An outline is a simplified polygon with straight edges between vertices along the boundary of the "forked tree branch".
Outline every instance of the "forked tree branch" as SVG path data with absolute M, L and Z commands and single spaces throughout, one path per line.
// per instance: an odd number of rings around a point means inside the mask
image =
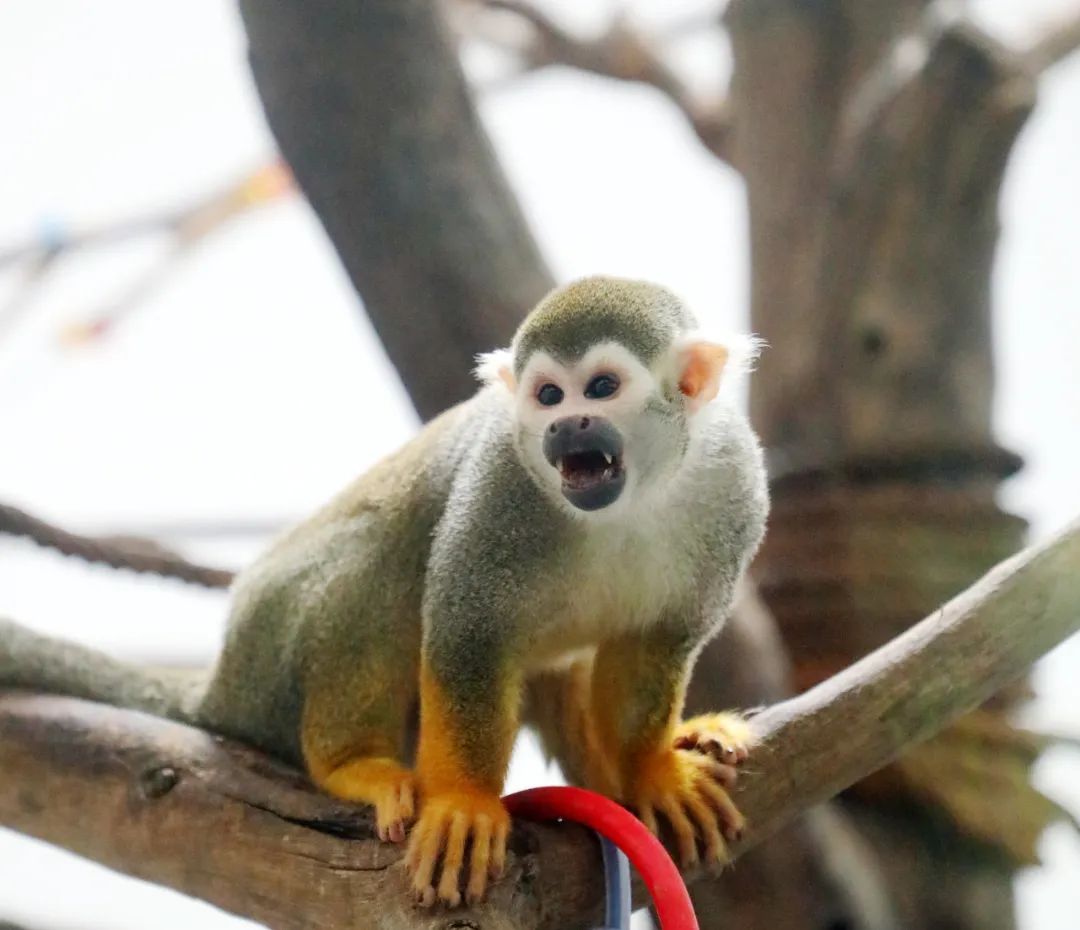
M 466 912 L 420 911 L 409 903 L 398 850 L 373 839 L 369 813 L 320 795 L 296 774 L 250 751 L 190 728 L 135 713 L 65 698 L 9 693 L 0 698 L 0 814 L 2 824 L 65 847 L 124 872 L 178 889 L 281 930 L 358 927 L 392 930 L 420 928 L 584 928 L 593 924 L 601 892 L 596 847 L 583 829 L 519 824 L 513 837 L 511 866 L 485 906 Z M 735 856 L 982 702 L 1080 627 L 1080 521 L 1048 543 L 1011 558 L 917 626 L 819 687 L 762 712 L 755 720 L 762 741 L 734 796 L 751 823 L 746 836 L 733 850 Z
M 480 0 L 479 5 L 497 14 L 510 14 L 528 29 L 527 41 L 519 41 L 483 16 L 472 18 L 471 34 L 514 55 L 523 70 L 533 70 L 557 64 L 618 80 L 645 84 L 659 90 L 682 112 L 706 148 L 719 158 L 730 163 L 730 116 L 725 99 L 702 99 L 693 93 L 664 60 L 655 41 L 635 28 L 622 16 L 615 17 L 602 34 L 594 38 L 576 36 L 527 0 Z

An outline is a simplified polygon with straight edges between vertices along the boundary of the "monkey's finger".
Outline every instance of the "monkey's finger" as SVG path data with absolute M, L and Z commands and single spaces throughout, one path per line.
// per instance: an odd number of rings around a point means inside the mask
M 509 818 L 504 818 L 495 824 L 491 846 L 491 857 L 489 869 L 492 878 L 496 879 L 502 876 L 505 866 L 506 849 L 510 825 Z
M 719 762 L 710 757 L 704 757 L 701 761 L 703 767 L 711 779 L 718 782 L 728 788 L 733 787 L 738 779 L 738 770 L 733 766 Z
M 492 833 L 492 821 L 487 815 L 481 814 L 476 817 L 473 829 L 469 876 L 466 892 L 467 903 L 474 904 L 482 899 L 487 885 L 490 857 Z
M 699 859 L 696 843 L 694 827 L 684 810 L 681 802 L 673 797 L 666 797 L 660 806 L 662 812 L 670 823 L 678 847 L 680 860 L 683 867 L 690 867 L 696 865 Z
M 699 734 L 695 731 L 677 737 L 673 744 L 673 748 L 692 750 L 697 747 L 699 739 Z
M 415 817 L 415 795 L 413 785 L 411 781 L 406 780 L 402 782 L 399 792 L 399 810 L 401 818 L 404 822 L 409 822 Z
M 707 780 L 701 780 L 699 788 L 706 795 L 718 812 L 722 821 L 724 836 L 729 840 L 737 840 L 741 838 L 745 824 L 745 820 L 725 790 L 718 785 Z
M 442 870 L 438 887 L 438 898 L 454 908 L 461 903 L 461 895 L 459 889 L 459 881 L 469 830 L 469 820 L 464 812 L 458 811 L 452 816 L 442 861 Z
M 650 832 L 654 835 L 659 836 L 659 830 L 658 825 L 653 807 L 649 803 L 641 806 L 638 812 L 638 817 Z
M 405 840 L 405 832 L 398 795 L 398 789 L 389 787 L 378 799 L 375 805 L 376 813 L 377 831 L 381 841 L 399 843 Z
M 391 823 L 385 802 L 381 801 L 375 804 L 376 820 L 376 830 L 379 840 L 383 842 L 391 842 Z
M 698 797 L 691 797 L 686 800 L 685 805 L 692 815 L 704 844 L 705 859 L 713 863 L 723 863 L 726 859 L 726 846 L 720 831 L 719 821 L 716 812 L 707 804 Z
M 404 841 L 406 836 L 404 822 L 400 819 L 396 819 L 389 822 L 385 828 L 385 837 L 384 834 L 384 829 L 380 826 L 380 837 L 387 841 L 394 843 L 400 843 Z
M 414 830 L 409 839 L 404 859 L 405 865 L 410 874 L 414 873 L 418 864 L 421 851 L 422 842 L 422 838 L 426 830 L 425 826 L 421 821 Z
M 699 743 L 697 747 L 698 751 L 721 763 L 733 766 L 739 762 L 737 750 L 733 746 L 714 738 L 709 738 Z
M 413 871 L 413 889 L 421 904 L 428 906 L 434 903 L 435 894 L 432 881 L 443 837 L 445 817 L 438 814 L 432 821 L 422 821 L 414 832 L 409 857 L 410 866 Z

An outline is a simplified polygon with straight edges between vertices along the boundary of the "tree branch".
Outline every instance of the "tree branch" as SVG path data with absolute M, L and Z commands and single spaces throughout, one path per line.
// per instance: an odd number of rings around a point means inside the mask
M 754 828 L 747 840 L 754 842 L 783 825 L 795 811 L 826 800 L 985 701 L 1059 643 L 1080 629 L 1080 520 L 1051 541 L 1006 560 L 935 613 L 851 667 L 804 694 L 765 711 L 756 720 L 764 741 L 755 758 L 767 777 L 748 779 L 738 801 Z
M 27 538 L 42 546 L 54 549 L 65 555 L 78 558 L 88 562 L 105 564 L 112 567 L 173 578 L 211 588 L 228 588 L 235 574 L 231 571 L 203 566 L 188 561 L 151 540 L 134 537 L 93 537 L 72 533 L 10 505 L 0 503 L 0 533 Z
M 520 60 L 523 70 L 533 70 L 557 64 L 618 80 L 642 83 L 659 90 L 683 113 L 705 147 L 723 161 L 731 163 L 730 131 L 731 121 L 727 103 L 723 99 L 699 100 L 666 63 L 651 39 L 634 28 L 625 17 L 617 16 L 599 37 L 590 39 L 575 36 L 527 0 L 481 0 L 483 6 L 498 13 L 511 14 L 528 27 L 531 36 L 524 44 L 482 19 L 470 29 L 472 35 L 511 53 Z
M 485 907 L 452 914 L 416 910 L 409 904 L 398 850 L 373 839 L 369 813 L 316 793 L 300 776 L 254 752 L 187 727 L 135 713 L 65 698 L 9 693 L 0 698 L 0 823 L 68 848 L 124 872 L 167 885 L 282 930 L 356 926 L 358 917 L 377 930 L 462 927 L 503 928 L 582 928 L 591 926 L 601 894 L 597 850 L 584 830 L 568 826 L 517 825 L 510 868 Z M 1080 627 L 1080 521 L 1049 542 L 1006 561 L 963 594 L 881 649 L 806 694 L 768 709 L 755 719 L 762 741 L 734 796 L 751 823 L 746 837 L 732 849 L 736 856 L 814 805 L 830 797 L 979 704 Z
M 1024 55 L 1025 60 L 1030 70 L 1039 74 L 1058 64 L 1080 48 L 1080 8 L 1070 18 L 1063 21 L 1048 30 L 1030 46 Z

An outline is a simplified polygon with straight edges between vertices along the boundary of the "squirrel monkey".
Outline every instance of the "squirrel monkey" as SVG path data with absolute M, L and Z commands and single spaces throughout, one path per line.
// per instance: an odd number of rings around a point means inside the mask
M 53 690 L 154 712 L 236 737 L 305 766 L 315 783 L 340 797 L 374 805 L 379 837 L 400 843 L 413 823 L 406 857 L 416 895 L 422 903 L 477 901 L 503 865 L 510 820 L 499 799 L 515 735 L 522 721 L 533 724 L 570 779 L 632 806 L 654 832 L 661 816 L 672 828 L 683 864 L 724 861 L 726 840 L 741 831 L 742 819 L 725 790 L 751 742 L 748 726 L 735 715 L 719 714 L 681 721 L 684 691 L 695 657 L 730 609 L 735 585 L 762 536 L 768 505 L 763 459 L 751 427 L 720 387 L 753 353 L 753 340 L 720 343 L 701 338 L 685 305 L 666 289 L 642 282 L 594 276 L 554 291 L 529 314 L 508 349 L 483 356 L 477 372 L 485 384 L 474 398 L 448 411 L 276 544 L 237 579 L 224 649 L 208 678 L 183 688 L 89 651 L 0 622 L 0 683 Z M 411 746 L 418 706 L 419 736 Z

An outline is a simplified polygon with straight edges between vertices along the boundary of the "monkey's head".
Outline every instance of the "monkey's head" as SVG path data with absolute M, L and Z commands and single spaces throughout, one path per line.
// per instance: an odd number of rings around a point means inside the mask
M 481 356 L 478 375 L 507 393 L 513 405 L 517 448 L 523 464 L 541 486 L 579 511 L 595 511 L 662 493 L 678 472 L 692 446 L 696 426 L 707 419 L 711 401 L 717 397 L 726 367 L 753 357 L 754 340 L 712 341 L 697 334 L 695 319 L 679 298 L 664 288 L 645 282 L 594 276 L 553 291 L 526 317 L 509 348 Z

